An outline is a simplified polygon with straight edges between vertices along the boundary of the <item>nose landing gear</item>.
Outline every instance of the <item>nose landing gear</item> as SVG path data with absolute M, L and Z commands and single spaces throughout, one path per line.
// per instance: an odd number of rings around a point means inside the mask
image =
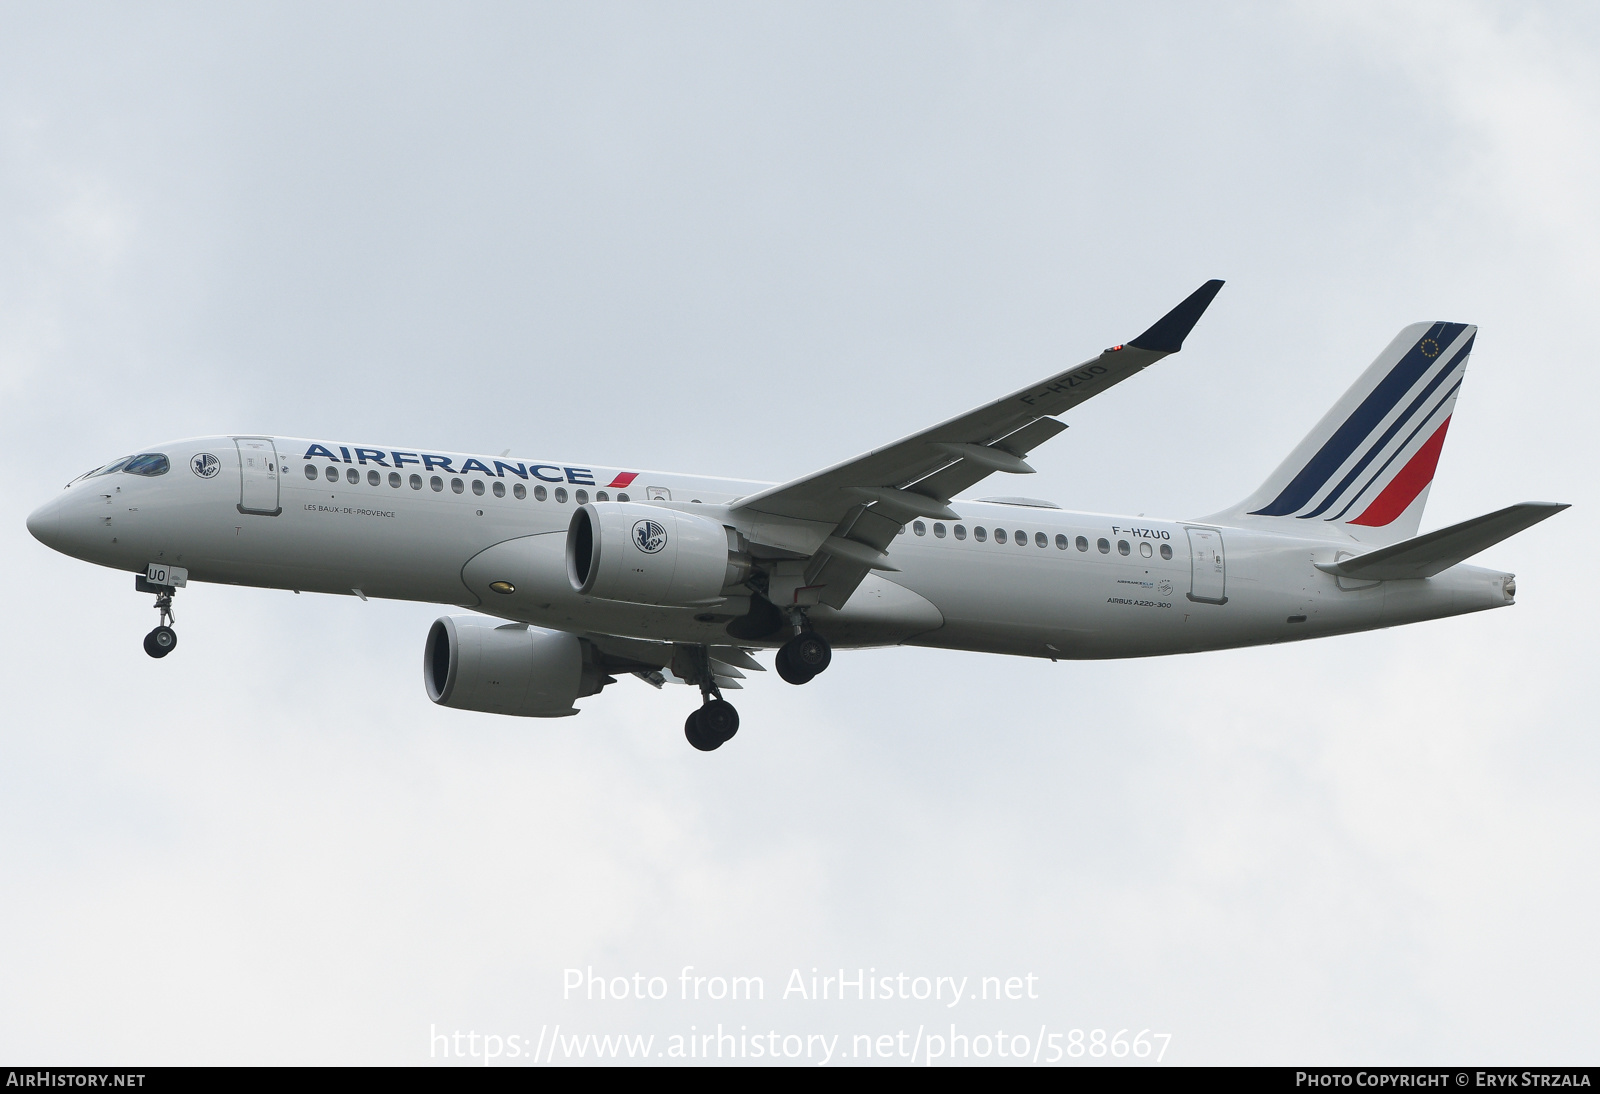
M 163 658 L 176 647 L 177 639 L 175 631 L 171 625 L 174 621 L 172 605 L 176 590 L 174 586 L 154 585 L 141 576 L 137 579 L 136 586 L 139 592 L 154 592 L 156 596 L 155 607 L 160 614 L 159 625 L 146 635 L 143 642 L 144 651 L 152 658 Z

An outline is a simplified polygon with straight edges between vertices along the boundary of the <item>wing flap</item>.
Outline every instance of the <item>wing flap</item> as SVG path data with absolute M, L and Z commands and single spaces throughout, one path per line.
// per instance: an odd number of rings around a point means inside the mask
M 995 469 L 965 457 L 912 484 L 915 490 L 935 497 L 952 497 L 987 477 Z M 1020 459 L 1027 456 L 1032 449 L 1066 430 L 1068 425 L 1052 417 L 1040 417 L 986 447 L 1005 452 Z

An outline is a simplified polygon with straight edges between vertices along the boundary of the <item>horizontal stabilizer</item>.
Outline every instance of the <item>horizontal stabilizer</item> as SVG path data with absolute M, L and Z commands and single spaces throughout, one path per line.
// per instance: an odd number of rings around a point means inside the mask
M 1431 577 L 1569 507 L 1563 503 L 1525 502 L 1336 563 L 1318 564 L 1318 569 L 1344 577 L 1372 580 L 1399 580 Z

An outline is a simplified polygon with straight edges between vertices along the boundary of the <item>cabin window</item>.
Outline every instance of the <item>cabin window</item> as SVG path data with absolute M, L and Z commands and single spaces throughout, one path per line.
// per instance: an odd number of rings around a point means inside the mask
M 987 529 L 982 526 L 975 526 L 973 530 L 974 539 L 978 542 L 986 542 L 988 537 Z
M 1040 548 L 1045 548 L 1048 544 L 1048 538 L 1046 534 L 1042 532 L 1035 532 L 1035 545 Z
M 1108 540 L 1104 538 L 1099 538 L 1096 543 L 1099 553 L 1108 554 L 1110 550 L 1110 545 Z
M 1055 538 L 1055 544 L 1058 549 L 1065 550 L 1069 549 L 1070 543 L 1069 538 L 1064 534 L 1057 534 Z
M 1152 545 L 1148 542 L 1142 541 L 1139 548 L 1141 556 L 1145 558 L 1152 558 L 1153 550 Z
M 325 469 L 325 476 L 328 482 L 335 483 L 339 480 L 339 471 L 337 467 L 330 465 Z
M 358 484 L 360 481 L 360 473 L 354 468 L 348 468 L 346 471 L 346 479 L 351 484 Z
M 505 484 L 500 481 L 496 481 L 493 485 L 494 496 L 503 498 L 506 493 Z
M 521 483 L 513 484 L 513 495 L 519 500 L 524 500 L 527 496 L 527 491 L 525 486 Z
M 630 496 L 625 492 L 618 493 L 617 500 L 620 502 L 626 503 L 630 500 Z
M 485 492 L 486 488 L 484 482 L 480 479 L 474 479 L 472 482 L 472 490 L 475 495 L 482 496 Z
M 997 528 L 994 532 L 994 541 L 998 544 L 1004 544 L 1008 542 L 1008 534 L 1004 528 Z
M 607 491 L 602 490 L 596 492 L 595 499 L 598 502 L 604 502 L 609 501 L 609 495 Z
M 459 478 L 453 478 L 450 480 L 452 491 L 458 494 L 464 493 L 464 482 Z
M 409 476 L 409 484 L 411 489 L 418 490 L 422 489 L 423 482 L 420 475 L 414 473 Z
M 402 480 L 401 475 L 397 472 L 390 472 L 388 476 L 388 482 L 391 488 L 400 488 L 402 484 Z
M 1078 536 L 1075 541 L 1076 549 L 1081 552 L 1087 552 L 1089 548 L 1089 543 L 1086 537 Z
M 954 535 L 957 540 L 965 540 L 967 537 L 967 530 L 963 524 L 957 524 L 953 526 Z
M 381 485 L 381 476 L 379 472 L 375 470 L 369 470 L 367 477 L 369 486 L 377 486 Z
M 1170 544 L 1163 543 L 1160 548 L 1160 555 L 1165 560 L 1171 560 L 1173 556 L 1173 552 Z
M 1117 548 L 1120 555 L 1125 556 L 1129 556 L 1131 549 L 1127 540 L 1119 540 L 1117 544 Z
M 315 481 L 318 476 L 317 468 L 312 463 L 304 464 L 305 476 L 308 480 Z
M 577 504 L 587 504 L 589 500 L 589 496 L 586 490 L 578 489 L 575 493 L 574 497 Z
M 914 521 L 912 527 L 914 534 L 920 537 L 926 535 L 927 528 L 924 522 L 920 521 Z
M 554 492 L 554 497 L 556 502 L 564 504 L 568 499 L 567 492 L 564 487 L 557 487 Z
M 933 526 L 933 531 L 936 538 L 944 538 L 946 534 L 946 529 L 944 524 L 936 521 Z
M 542 485 L 536 485 L 534 489 L 534 496 L 536 500 L 542 502 L 546 500 L 548 496 L 548 490 Z
M 435 475 L 430 477 L 429 484 L 431 489 L 435 492 L 441 492 L 443 488 L 443 482 L 440 476 Z
M 1015 533 L 1015 543 L 1020 547 L 1026 547 L 1028 544 L 1028 534 L 1023 530 L 1017 530 Z

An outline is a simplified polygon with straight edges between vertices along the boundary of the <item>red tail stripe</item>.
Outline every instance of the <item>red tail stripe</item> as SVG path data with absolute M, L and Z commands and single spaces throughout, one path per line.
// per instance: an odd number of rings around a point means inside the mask
M 1404 512 L 1433 478 L 1450 421 L 1448 417 L 1438 429 L 1361 515 L 1348 522 L 1357 525 L 1379 527 L 1387 525 Z
M 619 473 L 611 483 L 607 484 L 608 488 L 625 488 L 631 484 L 637 477 L 639 473 L 631 472 Z

